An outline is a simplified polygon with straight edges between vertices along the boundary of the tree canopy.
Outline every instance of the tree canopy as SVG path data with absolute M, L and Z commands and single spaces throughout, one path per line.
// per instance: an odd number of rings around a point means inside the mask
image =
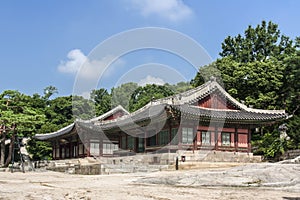
M 220 54 L 221 58 L 207 66 L 201 67 L 195 78 L 190 82 L 195 86 L 200 85 L 211 76 L 216 76 L 218 80 L 223 83 L 225 88 L 235 99 L 245 102 L 246 105 L 264 109 L 283 109 L 292 117 L 281 123 L 286 123 L 289 129 L 287 132 L 291 139 L 287 142 L 279 141 L 278 125 L 270 127 L 262 127 L 266 133 L 262 135 L 254 136 L 254 146 L 258 151 L 263 153 L 268 157 L 275 157 L 282 153 L 282 149 L 293 148 L 300 148 L 299 139 L 300 132 L 299 126 L 300 84 L 300 65 L 299 36 L 293 40 L 281 33 L 277 25 L 272 22 L 268 22 L 262 21 L 262 23 L 254 28 L 250 26 L 246 29 L 243 36 L 239 34 L 233 37 L 229 36 L 224 40 Z M 277 149 L 277 145 L 281 145 L 281 147 Z
M 270 57 L 274 57 L 278 59 L 282 59 L 285 55 L 289 55 L 295 52 L 295 48 L 298 44 L 298 38 L 294 43 L 290 38 L 280 33 L 280 30 L 278 29 L 278 25 L 270 21 L 267 23 L 266 21 L 262 21 L 262 23 L 253 28 L 250 24 L 245 31 L 243 36 L 240 34 L 234 37 L 228 36 L 222 44 L 222 52 L 220 52 L 220 56 L 225 57 L 231 56 L 235 61 L 244 63 L 256 61 L 264 61 Z
M 129 111 L 131 112 L 135 111 L 144 106 L 152 100 L 158 99 L 169 96 L 173 95 L 175 93 L 171 89 L 163 85 L 147 84 L 147 85 L 143 87 L 141 86 L 136 89 L 131 96 L 131 98 L 129 104 Z

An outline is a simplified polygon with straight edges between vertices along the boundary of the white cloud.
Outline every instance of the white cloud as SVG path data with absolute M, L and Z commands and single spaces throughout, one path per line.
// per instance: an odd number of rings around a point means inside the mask
M 72 73 L 77 73 L 80 68 L 87 59 L 87 57 L 78 49 L 74 49 L 69 52 L 67 56 L 68 60 L 69 61 L 61 61 L 60 65 L 58 66 L 58 70 L 63 73 L 69 73 L 74 74 Z
M 138 83 L 139 86 L 144 86 L 148 84 L 164 85 L 166 83 L 163 81 L 164 80 L 158 77 L 154 77 L 149 75 L 145 78 L 140 80 Z
M 80 49 L 74 49 L 69 52 L 67 56 L 68 60 L 66 61 L 62 61 L 58 67 L 58 71 L 59 71 L 63 73 L 73 74 L 77 74 L 79 79 L 80 78 L 90 80 L 90 81 L 99 79 L 102 75 L 106 77 L 112 74 L 116 68 L 121 66 L 124 65 L 125 61 L 121 59 L 115 60 L 114 62 L 115 56 L 111 55 L 108 55 L 98 60 L 90 60 L 87 56 L 82 53 Z M 112 65 L 111 63 L 114 61 Z
M 134 9 L 138 10 L 143 16 L 147 17 L 151 15 L 160 17 L 168 20 L 174 22 L 180 21 L 189 18 L 193 13 L 193 12 L 190 7 L 184 4 L 185 3 L 181 0 L 129 0 Z
M 124 60 L 112 55 L 108 55 L 97 58 L 91 59 L 83 53 L 79 49 L 75 49 L 70 51 L 67 55 L 67 60 L 60 63 L 57 68 L 59 72 L 68 74 L 77 75 L 74 83 L 73 92 L 74 95 L 78 95 L 88 99 L 90 96 L 90 91 L 96 88 L 99 81 L 103 81 L 102 77 L 107 80 L 121 67 L 124 66 L 125 62 Z

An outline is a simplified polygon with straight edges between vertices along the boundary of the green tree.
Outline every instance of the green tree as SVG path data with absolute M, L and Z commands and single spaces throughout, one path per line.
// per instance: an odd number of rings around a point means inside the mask
M 228 36 L 222 44 L 222 51 L 219 56 L 226 57 L 231 56 L 235 61 L 243 63 L 251 62 L 256 61 L 264 61 L 270 57 L 274 57 L 278 59 L 282 59 L 284 55 L 288 55 L 295 52 L 295 46 L 290 38 L 284 35 L 280 34 L 280 30 L 278 29 L 278 25 L 270 21 L 267 23 L 266 21 L 262 21 L 261 25 L 257 25 L 255 29 L 250 25 L 245 31 L 243 36 L 239 34 L 234 37 Z
M 49 98 L 53 95 L 58 93 L 58 89 L 56 87 L 52 86 L 49 86 L 45 88 L 44 91 L 44 99 L 49 100 Z
M 63 97 L 58 97 L 54 99 L 49 101 L 44 111 L 45 114 L 47 119 L 46 124 L 45 123 L 42 127 L 46 132 L 53 131 L 44 127 L 48 125 L 48 124 L 52 124 L 57 125 L 57 129 L 61 128 L 68 125 L 74 121 L 74 117 L 72 109 L 72 96 L 67 96 Z
M 300 147 L 300 115 L 298 114 L 296 115 L 295 115 L 290 119 L 287 122 L 287 128 L 288 126 L 287 134 L 290 138 L 291 143 L 290 145 L 292 149 L 299 149 Z
M 35 93 L 32 98 L 34 102 L 33 102 L 31 106 L 36 107 L 40 107 L 42 111 L 46 118 L 44 123 L 39 127 L 36 133 L 48 133 L 56 131 L 74 122 L 75 118 L 85 119 L 89 119 L 94 116 L 93 109 L 93 102 L 84 98 L 80 96 L 67 96 L 57 97 L 53 99 L 49 99 L 52 95 L 46 95 L 54 92 L 47 92 L 45 96 L 41 96 Z M 38 141 L 34 138 L 30 138 L 32 139 L 28 142 L 28 151 L 33 155 L 33 159 L 37 160 L 44 159 L 50 159 L 52 151 L 51 144 L 47 142 L 42 141 Z
M 0 96 L 0 103 L 1 109 L 0 107 L 1 124 L 3 124 L 7 127 L 12 127 L 11 131 L 8 130 L 8 132 L 2 135 L 4 140 L 8 137 L 11 141 L 9 147 L 8 156 L 4 164 L 2 155 L 4 155 L 5 148 L 3 148 L 3 142 L 1 147 L 1 159 L 2 163 L 1 163 L 4 167 L 8 166 L 11 160 L 15 138 L 16 136 L 21 137 L 29 137 L 33 135 L 39 126 L 44 123 L 45 117 L 41 111 L 41 110 L 31 107 L 32 101 L 31 97 L 20 93 L 19 91 L 8 90 L 3 92 Z
M 51 155 L 52 151 L 52 147 L 50 142 L 40 141 L 36 140 L 35 138 L 31 138 L 28 142 L 27 145 L 27 147 L 28 153 L 29 151 L 32 156 L 32 159 L 35 160 L 50 160 L 52 156 Z
M 162 85 L 149 84 L 143 87 L 142 86 L 138 87 L 132 95 L 130 100 L 129 107 L 129 111 L 131 112 L 135 111 L 144 106 L 152 100 L 159 99 L 161 98 L 170 96 L 174 94 L 174 91 L 173 91 L 167 87 Z
M 95 90 L 94 89 L 91 93 L 91 98 L 95 105 L 95 111 L 96 116 L 99 116 L 107 112 L 111 109 L 111 96 L 106 89 L 102 88 L 99 89 Z
M 221 73 L 219 69 L 217 68 L 217 64 L 218 63 L 214 62 L 210 64 L 199 68 L 199 70 L 196 75 L 195 78 L 190 81 L 190 84 L 194 87 L 200 86 L 201 85 L 208 81 L 209 81 L 212 76 L 216 78 L 219 83 L 222 83 Z M 231 61 L 233 60 L 228 61 L 227 59 L 228 64 L 233 66 L 230 68 L 229 75 L 230 73 L 232 74 L 235 67 L 233 62 Z M 232 76 L 228 75 L 227 78 L 229 78 Z M 225 58 L 221 60 L 226 60 Z
M 282 96 L 281 103 L 285 109 L 290 115 L 290 117 L 287 121 L 288 130 L 287 133 L 291 140 L 291 147 L 297 149 L 295 148 L 300 148 L 300 51 L 298 50 L 296 54 L 288 57 L 284 60 L 285 70 L 283 82 L 284 82 L 280 95 Z
M 115 107 L 119 105 L 123 106 L 126 110 L 129 110 L 129 105 L 130 99 L 135 90 L 139 87 L 137 83 L 130 82 L 128 83 L 123 84 L 118 87 L 114 88 L 113 87 L 111 91 L 112 101 L 112 107 Z
M 178 82 L 177 84 L 171 85 L 167 83 L 164 86 L 168 88 L 174 92 L 176 94 L 181 93 L 193 88 L 193 86 L 189 83 L 191 82 Z

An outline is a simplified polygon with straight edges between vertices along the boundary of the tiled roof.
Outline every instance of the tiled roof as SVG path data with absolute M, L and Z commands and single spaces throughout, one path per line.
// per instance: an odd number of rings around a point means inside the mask
M 135 124 L 150 119 L 159 121 L 159 120 L 168 118 L 168 112 L 165 110 L 174 110 L 179 112 L 182 117 L 205 120 L 223 120 L 227 122 L 238 122 L 258 124 L 277 120 L 285 118 L 286 114 L 284 110 L 266 110 L 250 108 L 239 102 L 231 96 L 217 83 L 215 79 L 211 79 L 211 80 L 200 86 L 182 93 L 168 97 L 152 101 L 140 109 L 132 113 L 128 113 L 123 107 L 119 106 L 100 116 L 87 121 L 81 121 L 81 126 L 90 126 L 92 123 L 95 130 L 95 127 L 99 127 L 99 131 L 108 130 L 116 128 L 121 128 L 123 131 L 126 127 L 135 128 L 133 127 L 142 128 Z M 217 92 L 221 95 L 227 99 L 225 100 L 239 110 L 205 108 L 191 105 L 193 104 L 213 93 L 213 92 Z M 66 134 L 71 131 L 75 124 L 78 125 L 78 121 L 56 132 L 45 134 L 37 134 L 36 138 L 44 140 Z M 101 120 L 121 110 L 126 114 L 122 116 L 111 120 Z
M 114 113 L 120 112 L 120 111 L 124 113 L 124 115 L 128 115 L 130 113 L 120 105 L 118 105 L 118 106 L 107 112 L 100 116 L 94 118 L 88 121 L 94 122 L 101 121 L 106 118 L 110 116 L 116 114 Z
M 57 131 L 50 133 L 40 134 L 36 134 L 35 137 L 36 139 L 41 140 L 46 140 L 48 139 L 57 137 L 67 134 L 72 131 L 72 130 L 75 126 L 75 123 L 73 123 Z
M 286 114 L 283 112 L 254 112 L 258 109 L 253 109 L 250 111 L 246 110 L 242 110 L 216 109 L 209 109 L 201 107 L 188 105 L 174 105 L 176 106 L 172 106 L 172 108 L 181 112 L 181 114 L 187 117 L 194 118 L 204 118 L 212 120 L 217 120 L 236 121 L 254 123 L 260 123 L 282 119 L 286 117 Z

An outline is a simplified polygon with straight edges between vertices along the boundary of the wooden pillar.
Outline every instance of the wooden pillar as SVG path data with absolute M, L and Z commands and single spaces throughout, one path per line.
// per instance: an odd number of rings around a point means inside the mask
M 248 140 L 248 153 L 251 153 L 251 130 L 252 129 L 248 128 L 248 138 L 247 136 Z
M 103 156 L 103 138 L 100 138 L 99 141 L 99 156 Z
M 218 150 L 218 128 L 219 127 L 215 126 L 215 150 Z
M 134 137 L 134 152 L 137 153 L 138 153 L 139 145 L 139 138 L 137 134 L 137 137 Z
M 198 148 L 201 143 L 201 131 L 199 130 L 197 130 L 196 141 L 196 149 L 198 149 Z
M 145 130 L 144 135 L 144 152 L 146 152 L 147 144 L 147 130 Z
M 52 143 L 53 153 L 52 157 L 54 161 L 55 160 L 56 154 L 56 140 L 55 139 Z
M 85 149 L 84 153 L 84 157 L 89 157 L 90 155 L 90 141 L 87 136 L 87 134 L 85 134 L 84 137 L 83 148 Z
M 87 140 L 86 144 L 87 146 L 87 157 L 90 157 L 91 153 L 90 155 L 90 140 Z
M 193 128 L 193 148 L 192 146 L 193 150 L 193 154 L 194 152 L 197 148 L 197 127 L 195 122 L 194 121 Z
M 52 159 L 55 160 L 55 150 L 56 152 L 55 147 L 55 141 L 51 141 L 52 153 Z
M 238 150 L 238 129 L 236 126 L 235 128 L 234 141 L 235 149 L 236 153 Z
M 118 135 L 119 135 L 118 142 L 118 148 L 121 149 L 122 141 L 122 132 L 119 132 Z M 100 144 L 102 142 L 102 138 L 100 138 Z
M 60 143 L 60 141 L 58 145 L 60 146 L 58 146 L 59 148 L 59 159 L 62 159 L 62 145 Z
M 72 137 L 70 137 L 69 144 L 69 158 L 73 158 L 73 148 Z
M 128 135 L 125 133 L 126 142 L 125 149 L 128 149 Z
M 77 146 L 77 152 L 75 157 L 77 157 L 78 159 L 79 155 L 79 141 L 80 139 L 78 134 L 76 138 Z
M 159 141 L 160 138 L 159 139 L 160 132 L 160 130 L 158 133 L 159 128 L 158 130 L 158 125 L 156 124 L 155 132 L 156 146 L 159 146 L 160 142 L 160 139 Z
M 179 126 L 177 136 L 178 134 L 178 149 L 181 150 L 182 148 L 182 126 Z

